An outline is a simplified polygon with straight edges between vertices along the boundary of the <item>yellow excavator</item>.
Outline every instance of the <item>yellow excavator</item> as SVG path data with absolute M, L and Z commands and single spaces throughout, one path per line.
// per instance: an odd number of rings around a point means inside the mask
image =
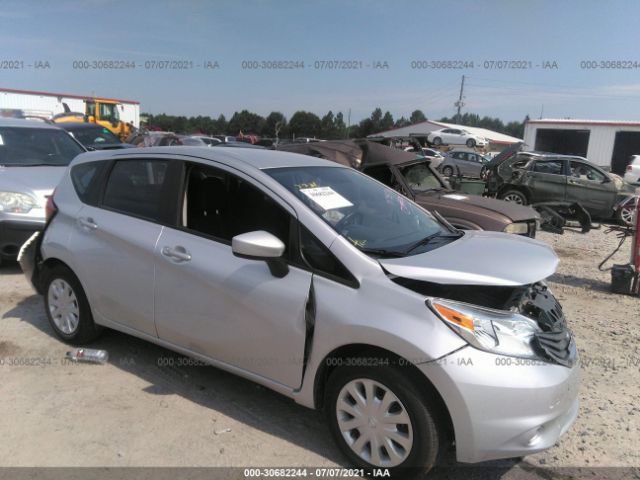
M 98 124 L 108 129 L 113 133 L 119 136 L 121 140 L 125 141 L 133 132 L 136 128 L 131 124 L 120 120 L 118 109 L 119 103 L 116 101 L 97 98 L 85 100 L 85 112 L 71 112 L 65 103 L 65 112 L 53 116 L 52 121 L 56 123 L 69 122 L 85 122 Z

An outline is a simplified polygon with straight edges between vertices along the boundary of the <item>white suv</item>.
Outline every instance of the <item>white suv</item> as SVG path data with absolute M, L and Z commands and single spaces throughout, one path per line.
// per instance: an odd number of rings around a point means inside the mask
M 627 165 L 626 170 L 624 177 L 624 180 L 629 183 L 634 184 L 640 183 L 640 155 L 632 155 L 631 158 L 630 163 Z

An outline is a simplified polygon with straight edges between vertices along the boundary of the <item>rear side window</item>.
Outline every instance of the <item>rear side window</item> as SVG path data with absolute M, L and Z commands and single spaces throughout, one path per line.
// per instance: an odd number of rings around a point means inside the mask
M 163 187 L 167 177 L 168 161 L 162 160 L 146 160 L 122 160 L 115 163 L 109 175 L 106 186 L 102 204 L 104 206 L 122 213 L 155 221 L 160 220 Z
M 563 170 L 564 160 L 550 160 L 548 161 L 536 161 L 533 168 L 533 172 L 559 175 L 563 175 Z
M 71 177 L 73 185 L 78 196 L 83 203 L 92 204 L 92 205 L 96 203 L 98 195 L 97 181 L 98 181 L 100 175 L 106 166 L 106 162 L 91 162 L 77 165 L 71 169 Z

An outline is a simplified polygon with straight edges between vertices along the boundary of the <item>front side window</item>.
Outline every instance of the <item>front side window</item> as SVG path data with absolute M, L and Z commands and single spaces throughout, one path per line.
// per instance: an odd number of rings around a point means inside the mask
M 451 232 L 443 227 L 433 216 L 400 194 L 379 184 L 366 176 L 352 169 L 336 167 L 285 167 L 264 170 L 272 177 L 292 193 L 337 232 L 365 253 L 383 256 L 402 256 L 426 251 L 435 245 L 441 246 L 443 238 L 453 239 Z
M 281 240 L 285 245 L 289 244 L 289 234 L 292 216 L 287 212 L 269 196 L 247 181 L 222 170 L 206 166 L 190 165 L 186 178 L 185 195 L 182 213 L 182 228 L 228 242 L 236 235 L 259 230 L 267 231 Z
M 425 164 L 421 163 L 422 164 L 416 164 L 404 167 L 400 170 L 411 190 L 416 193 L 442 188 L 442 186 L 439 180 L 436 176 Z
M 73 140 L 67 132 L 58 129 L 50 128 L 18 127 L 0 127 L 0 165 L 9 166 L 37 166 L 41 165 L 54 166 L 66 166 L 79 154 L 85 151 L 77 142 Z
M 570 161 L 571 173 L 572 177 L 596 183 L 602 183 L 606 178 L 604 174 L 598 170 L 591 166 L 581 162 Z
M 162 214 L 161 210 L 163 187 L 167 178 L 168 161 L 160 160 L 139 160 L 121 160 L 116 162 L 111 171 L 108 178 L 102 203 L 104 206 L 122 213 L 155 221 L 159 220 Z

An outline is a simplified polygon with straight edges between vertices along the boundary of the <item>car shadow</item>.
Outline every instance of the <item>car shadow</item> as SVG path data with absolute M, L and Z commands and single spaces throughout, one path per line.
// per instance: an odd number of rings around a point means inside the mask
M 601 280 L 589 278 L 579 277 L 569 274 L 555 273 L 546 280 L 549 282 L 584 288 L 602 292 L 611 293 L 611 284 Z
M 105 349 L 109 354 L 109 364 L 145 380 L 150 385 L 142 389 L 147 393 L 160 396 L 176 394 L 188 400 L 220 413 L 246 425 L 300 446 L 344 467 L 351 466 L 335 445 L 327 427 L 322 412 L 311 410 L 296 404 L 293 400 L 240 377 L 181 355 L 146 341 L 107 328 L 103 335 L 91 344 L 92 348 Z M 456 463 L 452 451 L 445 455 L 444 462 L 428 475 L 429 479 L 437 478 L 444 479 L 467 478 L 486 480 L 517 478 L 508 473 L 515 467 L 523 464 L 518 459 L 489 462 L 473 465 Z M 29 323 L 42 332 L 57 339 L 47 320 L 41 296 L 35 294 L 23 299 L 0 318 L 16 318 Z
M 0 264 L 0 275 L 12 275 L 23 274 L 19 264 L 15 261 L 11 261 L 3 260 Z

